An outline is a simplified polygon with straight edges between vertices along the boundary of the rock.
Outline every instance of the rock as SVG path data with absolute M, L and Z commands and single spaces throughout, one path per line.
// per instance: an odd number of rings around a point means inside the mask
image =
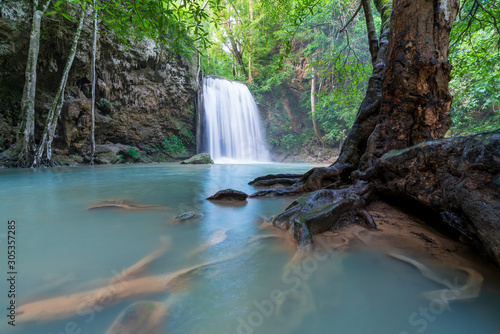
M 97 145 L 95 150 L 96 154 L 95 161 L 98 164 L 113 164 L 123 162 L 138 162 L 141 160 L 139 151 L 137 147 L 116 143 L 118 144 L 110 144 Z
M 94 162 L 97 164 L 113 164 L 118 163 L 122 161 L 120 156 L 110 153 L 100 153 L 95 156 Z
M 192 212 L 184 212 L 186 213 L 179 214 L 179 215 L 175 217 L 170 219 L 170 222 L 175 223 L 183 222 L 187 220 L 193 220 L 198 219 L 203 217 L 203 215 L 198 213 Z
M 208 153 L 201 153 L 196 155 L 195 155 L 188 159 L 182 161 L 181 164 L 214 164 L 214 161 L 213 161 Z
M 116 155 L 120 154 L 121 151 L 126 151 L 129 147 L 128 145 L 118 144 L 120 143 L 115 144 L 109 143 L 108 144 L 100 145 L 96 145 L 95 149 L 95 153 L 97 154 L 104 153 L 110 153 Z
M 226 190 L 221 190 L 219 191 L 215 194 L 207 198 L 207 200 L 216 201 L 246 201 L 246 200 L 248 196 L 246 193 L 232 189 L 224 189 Z
M 164 146 L 165 138 L 177 136 L 189 151 L 193 148 L 195 127 L 193 107 L 196 94 L 194 67 L 188 59 L 165 51 L 150 40 L 131 42 L 131 46 L 126 46 L 110 34 L 100 34 L 98 42 L 95 129 L 96 144 L 110 142 L 133 146 L 162 162 L 169 158 Z M 31 24 L 32 7 L 27 1 L 3 0 L 0 9 L 0 88 L 0 141 L 3 140 L 2 148 L 7 148 L 15 142 L 16 128 L 20 122 L 19 112 L 25 79 L 25 71 Z M 84 25 L 74 62 L 67 83 L 63 107 L 52 148 L 68 155 L 85 156 L 89 154 L 91 109 L 90 99 L 91 79 L 92 21 L 87 19 Z M 43 129 L 47 113 L 55 94 L 72 41 L 75 23 L 62 27 L 58 21 L 43 18 L 43 39 L 40 44 L 40 53 L 37 71 L 38 79 L 35 105 L 36 143 Z M 117 157 L 104 156 L 99 159 L 102 163 L 113 162 Z

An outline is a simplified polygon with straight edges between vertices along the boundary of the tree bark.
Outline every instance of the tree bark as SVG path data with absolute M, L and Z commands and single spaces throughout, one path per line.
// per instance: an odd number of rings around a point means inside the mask
M 52 152 L 51 145 L 54 138 L 58 119 L 61 111 L 62 105 L 64 101 L 64 93 L 67 81 L 76 53 L 78 43 L 81 33 L 85 16 L 85 11 L 82 7 L 82 10 L 76 32 L 74 37 L 73 42 L 63 73 L 59 87 L 48 114 L 43 134 L 38 148 L 34 156 L 33 167 L 39 166 L 41 164 L 44 151 L 47 165 L 53 165 L 52 158 Z
M 32 27 L 30 35 L 30 41 L 27 62 L 25 72 L 25 83 L 23 91 L 23 95 L 21 101 L 21 122 L 15 150 L 14 154 L 18 160 L 17 165 L 24 167 L 28 165 L 32 159 L 35 147 L 34 141 L 35 119 L 35 101 L 36 93 L 37 67 L 40 43 L 40 31 L 42 18 L 50 3 L 50 0 L 47 0 L 40 9 L 38 0 L 33 0 L 33 12 Z
M 382 17 L 382 28 L 377 55 L 373 62 L 373 71 L 365 98 L 360 107 L 354 124 L 336 162 L 330 167 L 312 169 L 293 185 L 282 189 L 265 190 L 255 193 L 250 197 L 288 195 L 312 192 L 299 198 L 274 220 L 275 225 L 289 230 L 302 248 L 313 242 L 309 234 L 334 228 L 353 221 L 364 222 L 369 227 L 373 228 L 368 215 L 360 211 L 374 192 L 395 196 L 400 199 L 416 202 L 440 214 L 443 223 L 483 249 L 500 266 L 500 199 L 498 195 L 500 191 L 500 134 L 498 130 L 467 137 L 441 139 L 450 126 L 449 115 L 452 98 L 448 90 L 451 67 L 448 61 L 450 32 L 459 8 L 458 0 L 429 1 L 423 0 L 395 0 L 390 24 L 387 19 L 390 12 L 391 0 L 385 2 L 374 1 Z M 278 176 L 265 181 L 268 186 L 281 181 Z M 367 18 L 367 30 L 374 29 Z
M 373 166 L 382 155 L 393 149 L 400 149 L 415 145 L 421 142 L 444 137 L 451 124 L 449 113 L 453 101 L 447 85 L 450 80 L 451 65 L 448 61 L 449 49 L 449 35 L 458 10 L 458 1 L 443 1 L 435 2 L 406 0 L 395 2 L 394 12 L 391 22 L 390 51 L 387 62 L 388 66 L 382 85 L 383 96 L 377 124 L 367 143 L 367 149 L 362 158 L 360 169 L 363 170 Z M 409 24 L 415 25 L 411 29 L 407 29 Z
M 314 65 L 313 64 L 311 71 L 312 71 L 311 86 L 310 101 L 311 99 L 311 116 L 313 124 L 314 131 L 317 138 L 320 142 L 324 150 L 325 145 L 320 131 L 316 117 L 316 74 Z
M 93 24 L 94 22 L 93 33 L 92 61 L 92 89 L 91 118 L 91 146 L 90 161 L 90 165 L 94 165 L 95 147 L 95 105 L 96 99 L 95 95 L 96 77 L 96 64 L 97 42 L 98 26 L 97 17 L 98 13 L 95 0 L 93 0 L 94 15 Z
M 251 39 L 252 37 L 252 33 L 250 32 L 249 52 L 248 53 L 248 83 L 253 83 L 252 70 L 252 56 L 253 44 Z M 253 10 L 253 0 L 250 0 L 249 3 L 250 21 L 252 25 L 254 19 Z
M 243 60 L 243 58 L 240 50 L 239 49 L 234 36 L 230 22 L 226 23 L 228 37 L 231 45 L 231 51 L 233 55 L 241 69 L 244 75 L 247 76 L 247 72 L 244 65 Z

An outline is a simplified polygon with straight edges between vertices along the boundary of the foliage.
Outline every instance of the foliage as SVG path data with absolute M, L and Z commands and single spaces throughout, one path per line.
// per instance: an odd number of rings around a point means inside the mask
M 139 154 L 138 150 L 134 147 L 133 146 L 129 146 L 127 150 L 125 151 L 127 155 L 134 158 L 135 159 L 139 159 Z
M 97 104 L 98 109 L 102 110 L 103 111 L 109 112 L 113 109 L 113 105 L 111 102 L 104 98 L 101 98 L 99 102 Z
M 176 135 L 170 137 L 166 137 L 163 144 L 163 147 L 166 153 L 172 157 L 180 155 L 182 153 L 186 152 L 186 148 L 182 142 Z
M 493 129 L 500 128 L 500 34 L 491 19 L 490 13 L 500 16 L 500 6 L 496 6 L 491 2 L 483 10 L 474 2 L 466 1 L 463 5 L 459 16 L 452 32 L 452 52 L 450 56 L 450 61 L 453 65 L 452 78 L 450 82 L 450 90 L 454 98 L 451 111 L 453 125 L 450 131 L 452 135 L 463 135 L 481 132 Z M 469 17 L 471 13 L 475 13 L 474 20 Z
M 105 27 L 103 33 L 116 35 L 123 43 L 128 44 L 148 38 L 166 47 L 173 54 L 192 55 L 192 51 L 197 49 L 199 44 L 206 47 L 211 43 L 206 29 L 207 23 L 217 26 L 218 20 L 217 14 L 224 8 L 220 0 L 185 0 L 181 1 L 165 0 L 96 0 L 96 9 L 98 13 L 98 18 Z M 67 4 L 79 4 L 84 8 L 93 6 L 93 0 L 57 0 L 46 15 L 59 14 L 67 20 L 74 20 Z

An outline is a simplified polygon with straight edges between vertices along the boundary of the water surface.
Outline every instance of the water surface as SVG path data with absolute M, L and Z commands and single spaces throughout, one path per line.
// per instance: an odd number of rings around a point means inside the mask
M 283 270 L 291 255 L 277 241 L 252 239 L 257 235 L 269 234 L 269 230 L 259 228 L 261 217 L 280 213 L 292 199 L 249 199 L 245 206 L 223 206 L 203 200 L 220 189 L 233 188 L 249 193 L 256 190 L 246 182 L 258 176 L 270 173 L 305 172 L 311 166 L 295 164 L 186 166 L 174 164 L 153 164 L 43 169 L 35 170 L 1 170 L 0 211 L 3 222 L 1 231 L 2 273 L 1 297 L 2 313 L 1 333 L 105 333 L 119 313 L 137 300 L 156 300 L 171 306 L 165 320 L 165 333 L 266 333 L 371 333 L 375 334 L 430 333 L 497 334 L 500 329 L 500 293 L 485 288 L 478 299 L 469 302 L 457 301 L 447 311 L 421 297 L 422 293 L 444 287 L 425 278 L 413 267 L 374 252 L 347 250 L 313 259 L 284 277 Z M 170 238 L 172 247 L 148 269 L 145 275 L 165 274 L 188 266 L 232 256 L 234 259 L 198 272 L 191 277 L 184 292 L 166 292 L 124 300 L 103 309 L 62 320 L 11 327 L 6 325 L 7 286 L 5 278 L 6 222 L 9 218 L 17 221 L 18 304 L 96 288 L 124 269 L 134 264 L 153 250 L 163 235 Z M 168 206 L 169 210 L 136 211 L 104 210 L 86 210 L 92 203 L 113 199 L 125 199 L 151 205 Z M 193 256 L 187 255 L 221 228 L 228 228 L 226 240 Z M 195 211 L 205 214 L 198 222 L 173 225 L 168 223 L 169 219 L 184 211 Z

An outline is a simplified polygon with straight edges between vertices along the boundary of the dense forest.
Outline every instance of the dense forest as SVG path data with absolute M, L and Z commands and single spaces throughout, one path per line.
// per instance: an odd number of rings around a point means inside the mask
M 253 93 L 264 103 L 273 103 L 267 107 L 273 115 L 267 119 L 267 130 L 273 146 L 284 151 L 304 146 L 306 142 L 313 141 L 316 146 L 333 146 L 342 143 L 354 121 L 357 110 L 363 98 L 371 72 L 370 55 L 365 22 L 359 1 L 320 1 L 258 2 L 249 1 L 238 3 L 229 3 L 221 15 L 221 24 L 217 27 L 210 26 L 209 31 L 213 44 L 206 50 L 202 68 L 206 73 L 248 82 Z M 496 2 L 485 2 L 484 7 L 480 2 L 464 1 L 461 5 L 459 16 L 453 27 L 450 42 L 450 62 L 454 69 L 451 74 L 450 90 L 454 98 L 450 114 L 453 124 L 446 136 L 452 136 L 476 133 L 499 127 L 499 42 L 497 24 L 498 10 Z M 300 107 L 293 110 L 287 97 L 296 93 Z M 375 30 L 380 30 L 380 16 L 374 15 Z M 299 128 L 307 113 L 306 130 Z M 278 96 L 272 102 L 268 102 L 270 96 Z
M 126 48 L 148 40 L 156 44 L 157 60 L 178 58 L 190 64 L 195 86 L 200 84 L 202 75 L 214 75 L 246 82 L 254 95 L 261 110 L 269 143 L 278 161 L 292 155 L 310 161 L 331 161 L 331 156 L 336 156 L 352 125 L 368 84 L 372 69 L 367 31 L 361 3 L 354 1 L 248 1 L 128 2 L 75 2 L 55 1 L 18 3 L 2 10 L 6 28 L 9 15 L 16 17 L 16 11 L 33 20 L 29 44 L 30 53 L 22 76 L 4 73 L 5 83 L 9 86 L 14 80 L 16 88 L 2 93 L 8 105 L 3 108 L 3 122 L 19 130 L 3 131 L 1 150 L 11 149 L 9 155 L 16 156 L 20 165 L 39 164 L 43 156 L 51 160 L 51 148 L 54 137 L 61 137 L 57 125 L 68 79 L 76 75 L 72 65 L 73 58 L 88 47 L 99 55 L 98 45 L 94 41 L 100 36 L 107 36 Z M 446 136 L 473 134 L 499 127 L 499 59 L 498 4 L 494 1 L 463 1 L 451 33 L 449 59 L 452 66 L 450 92 L 454 96 L 450 112 L 452 124 Z M 56 37 L 57 31 L 64 31 L 66 48 L 56 61 L 60 63 L 45 100 L 53 99 L 51 107 L 39 106 L 36 94 L 36 76 L 39 49 Z M 163 142 L 150 145 L 145 154 L 162 150 L 165 157 L 187 152 L 194 144 L 194 129 L 184 125 L 180 130 L 165 137 Z M 79 84 L 103 115 L 113 107 L 113 101 L 93 84 L 85 88 Z M 380 31 L 381 16 L 374 15 L 373 26 Z M 44 64 L 54 60 L 44 60 L 42 55 L 39 71 L 47 71 Z M 137 148 L 132 148 L 130 158 L 138 157 Z M 22 91 L 18 88 L 23 77 L 27 78 Z M 11 43 L 5 31 L 5 49 Z M 91 63 L 93 68 L 101 66 L 98 60 Z M 94 155 L 73 150 L 76 155 Z M 93 81 L 89 72 L 84 80 Z M 11 66 L 7 59 L 2 67 Z M 16 153 L 11 147 L 16 142 Z M 27 158 L 19 158 L 19 152 Z

